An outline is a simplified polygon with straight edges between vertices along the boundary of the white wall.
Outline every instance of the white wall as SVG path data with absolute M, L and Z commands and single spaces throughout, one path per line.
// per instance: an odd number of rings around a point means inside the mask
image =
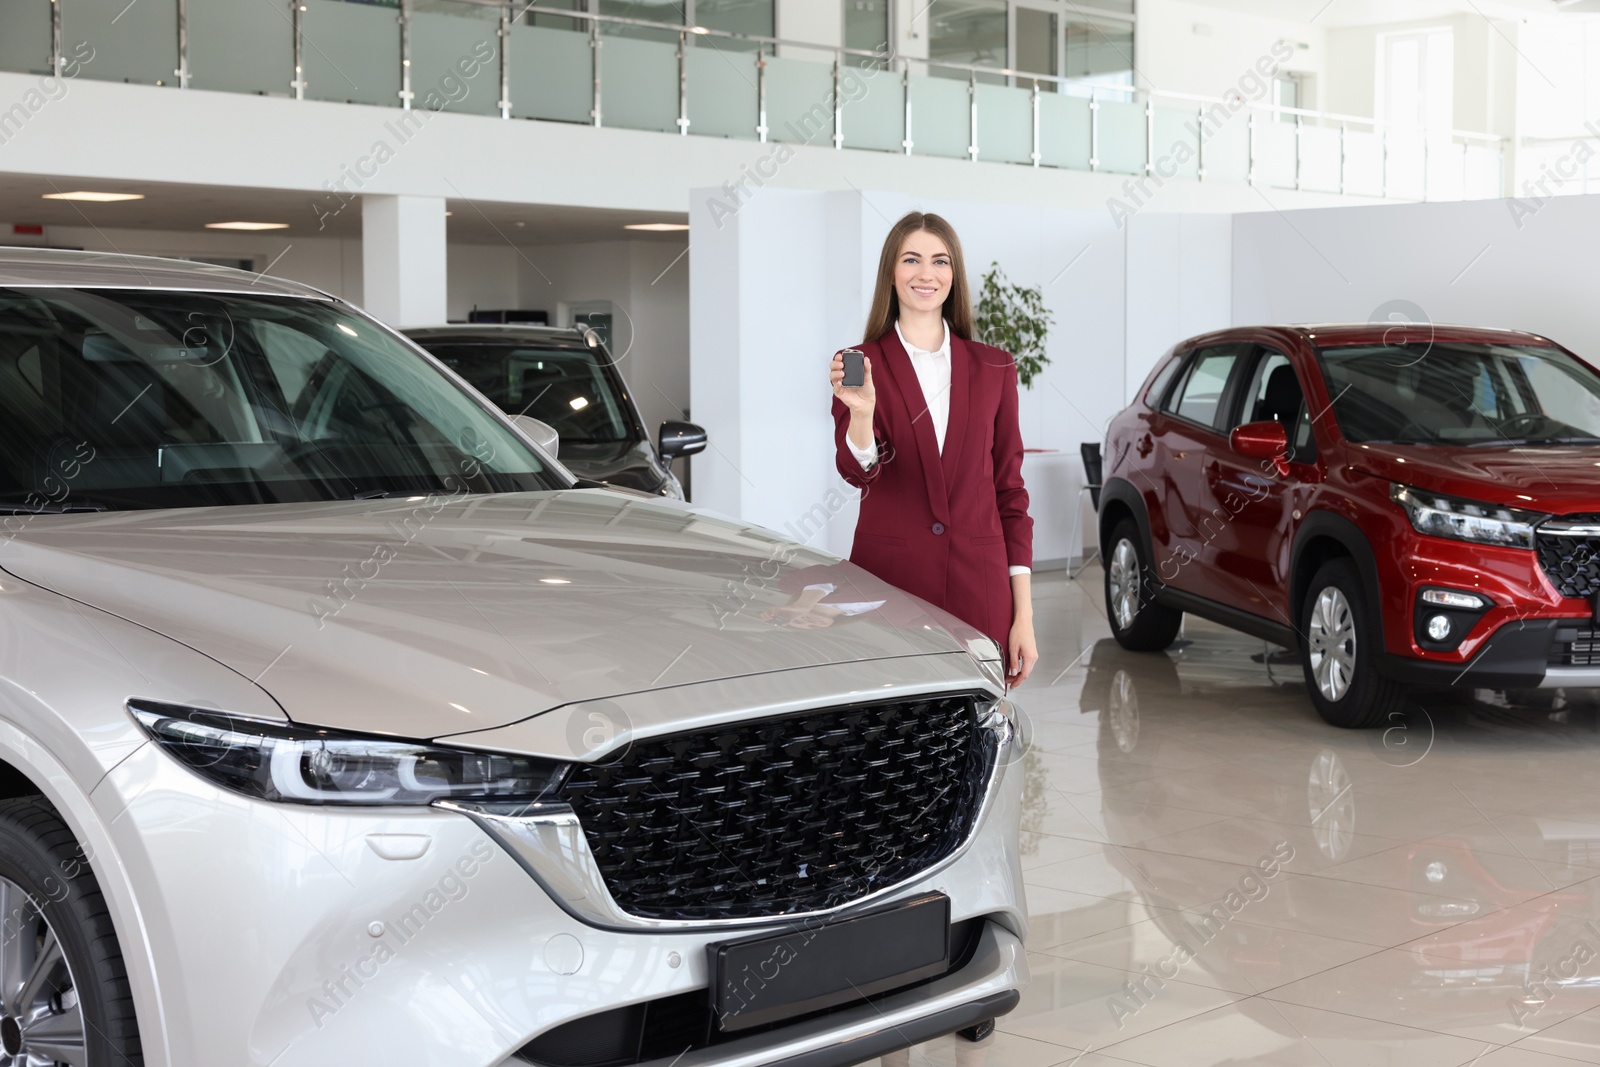
M 1187 337 L 1232 325 L 1232 218 L 1227 216 L 1157 214 L 1145 213 L 1129 221 L 1127 247 L 1126 353 L 1121 401 L 1126 405 L 1162 354 Z
M 1508 136 L 1513 132 L 1515 115 L 1517 23 L 1472 15 L 1421 21 L 1335 28 L 1327 32 L 1327 53 L 1330 76 L 1324 109 L 1343 114 L 1377 117 L 1375 94 L 1380 36 L 1445 26 L 1451 28 L 1454 44 L 1453 125 L 1456 129 Z
M 1593 254 L 1592 235 L 1600 230 L 1600 195 L 1553 198 L 1518 228 L 1506 201 L 1425 204 L 1297 212 L 1290 219 L 1270 212 L 1237 216 L 1233 234 L 1233 316 L 1235 323 L 1349 321 L 1371 321 L 1375 311 L 1390 301 L 1405 300 L 1419 306 L 1430 321 L 1528 330 L 1546 335 L 1591 360 L 1600 357 L 1600 320 L 1593 314 L 1594 294 L 1600 290 L 1600 263 Z
M 1034 497 L 1040 560 L 1076 555 L 1067 542 L 1081 478 L 1078 444 L 1102 439 L 1106 421 L 1123 405 L 1125 370 L 1125 294 L 1127 274 L 1123 234 L 1102 211 L 1039 209 L 925 198 L 881 191 L 823 193 L 771 190 L 753 199 L 719 228 L 710 210 L 692 206 L 691 389 L 696 418 L 706 424 L 716 449 L 697 467 L 695 501 L 844 554 L 848 551 L 856 511 L 852 494 L 835 472 L 826 363 L 833 350 L 861 341 L 881 244 L 893 220 L 912 208 L 944 214 L 961 234 L 973 286 L 995 260 L 1013 283 L 1041 286 L 1055 322 L 1046 351 L 1053 361 L 1022 396 L 1020 419 L 1025 446 L 1058 451 L 1029 456 L 1025 469 Z M 697 190 L 691 204 L 704 204 Z
M 1280 39 L 1310 47 L 1295 49 L 1293 57 L 1282 65 L 1282 70 L 1312 75 L 1314 100 L 1302 106 L 1321 107 L 1322 86 L 1328 72 L 1324 30 L 1315 24 L 1264 18 L 1238 11 L 1175 0 L 1139 0 L 1135 44 L 1140 88 L 1220 97 L 1234 89 L 1262 55 L 1272 59 L 1271 46 Z
M 517 249 L 505 244 L 489 245 L 452 244 L 448 249 L 447 319 L 464 322 L 472 310 L 520 308 L 521 292 L 518 269 L 520 262 Z
M 362 295 L 362 247 L 359 238 L 287 236 L 270 232 L 246 233 L 208 230 L 186 231 L 139 230 L 100 227 L 46 226 L 41 237 L 9 237 L 10 223 L 0 224 L 0 233 L 7 233 L 6 244 L 78 248 L 95 251 L 182 258 L 210 257 L 254 260 L 254 269 L 280 276 L 299 281 L 360 304 Z

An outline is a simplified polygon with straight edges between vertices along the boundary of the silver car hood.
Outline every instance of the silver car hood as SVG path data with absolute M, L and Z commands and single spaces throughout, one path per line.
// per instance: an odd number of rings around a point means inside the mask
M 418 738 L 491 730 L 566 704 L 666 687 L 812 666 L 962 651 L 977 632 L 835 557 L 791 544 L 771 533 L 683 505 L 592 489 L 477 497 L 442 497 L 32 517 L 11 540 L 0 539 L 0 566 L 17 577 L 140 624 L 204 653 L 261 684 L 296 722 Z M 837 587 L 851 614 L 830 613 L 826 628 L 801 628 L 780 608 L 797 600 L 807 584 Z

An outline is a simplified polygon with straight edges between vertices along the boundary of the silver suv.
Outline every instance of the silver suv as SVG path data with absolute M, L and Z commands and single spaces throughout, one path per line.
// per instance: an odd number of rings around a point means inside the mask
M 4 250 L 0 254 L 0 999 L 3 1062 L 43 1065 L 405 1065 L 844 1064 L 986 1021 L 1014 1007 L 1026 975 L 1017 833 L 1020 738 L 992 641 L 837 559 L 680 502 L 576 485 L 526 431 L 412 342 L 335 298 L 298 284 L 207 266 L 116 256 Z

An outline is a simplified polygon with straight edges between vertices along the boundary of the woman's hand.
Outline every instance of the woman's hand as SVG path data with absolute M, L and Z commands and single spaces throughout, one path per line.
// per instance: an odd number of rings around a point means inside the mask
M 1008 686 L 1014 689 L 1028 678 L 1038 659 L 1037 648 L 1032 618 L 1028 616 L 1015 619 L 1009 635 L 1008 664 Z
M 875 406 L 875 395 L 870 358 L 864 356 L 864 383 L 860 386 L 848 387 L 841 385 L 844 375 L 842 355 L 836 354 L 832 359 L 830 367 L 830 379 L 834 396 L 849 409 L 854 419 L 865 417 L 869 425 Z
M 1015 688 L 1028 678 L 1038 658 L 1036 641 L 1034 633 L 1031 591 L 1031 573 L 1026 572 L 1010 575 L 1014 619 L 1009 635 L 1007 651 L 1007 686 Z

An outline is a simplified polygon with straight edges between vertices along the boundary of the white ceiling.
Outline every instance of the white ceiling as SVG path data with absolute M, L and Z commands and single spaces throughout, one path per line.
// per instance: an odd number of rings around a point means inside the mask
M 1263 17 L 1295 22 L 1315 21 L 1316 25 L 1328 27 L 1416 21 L 1467 14 L 1479 14 L 1496 18 L 1518 19 L 1536 15 L 1554 15 L 1566 10 L 1581 9 L 1581 4 L 1569 6 L 1556 0 L 1194 0 L 1204 6 L 1234 10 Z M 1600 9 L 1600 0 L 1595 0 L 1594 6 Z
M 289 223 L 289 229 L 268 232 L 287 237 L 359 237 L 361 230 L 359 201 L 333 213 L 337 202 L 305 192 L 78 178 L 0 174 L 0 220 L 10 223 L 114 229 L 119 228 L 204 232 L 204 223 L 237 220 Z M 687 213 L 647 212 L 469 201 L 452 198 L 447 201 L 449 239 L 463 243 L 532 245 L 620 240 L 651 240 L 682 244 L 687 238 L 683 232 L 626 231 L 622 228 L 629 223 L 687 222 Z M 144 193 L 144 200 L 109 203 L 72 202 L 40 199 L 44 193 L 83 189 Z M 8 224 L 0 234 L 0 245 L 12 235 Z

